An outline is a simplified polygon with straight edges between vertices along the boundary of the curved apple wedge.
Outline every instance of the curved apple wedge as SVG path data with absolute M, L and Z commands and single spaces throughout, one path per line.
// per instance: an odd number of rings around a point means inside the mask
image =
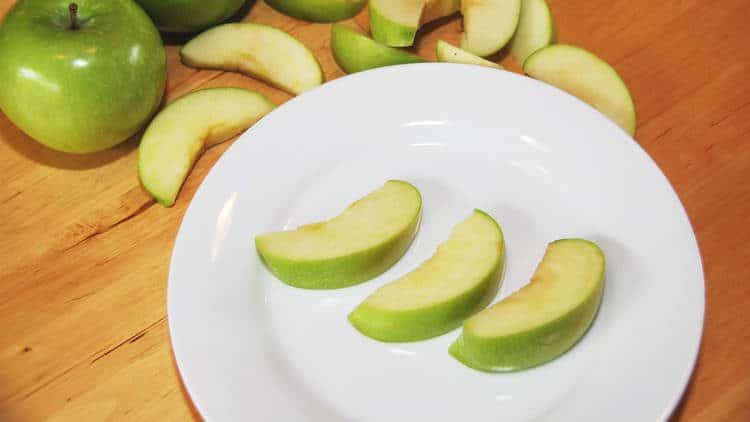
M 353 73 L 379 67 L 402 64 L 426 62 L 426 60 L 414 54 L 381 44 L 359 32 L 344 25 L 334 24 L 332 30 L 331 46 L 335 60 L 346 73 Z
M 605 256 L 597 245 L 589 241 L 578 239 L 565 239 L 551 243 L 528 285 L 496 304 L 476 314 L 464 322 L 462 335 L 450 346 L 450 354 L 468 366 L 482 371 L 495 372 L 514 371 L 538 365 L 550 361 L 567 351 L 584 335 L 597 313 L 603 292 L 605 268 Z
M 556 44 L 539 49 L 525 60 L 523 67 L 524 72 L 536 79 L 543 81 L 559 88 L 579 98 L 600 111 L 611 119 L 632 136 L 636 129 L 636 115 L 634 103 L 626 85 L 614 69 L 607 63 L 588 51 L 576 46 Z
M 184 45 L 180 52 L 183 63 L 189 66 L 197 68 L 216 69 L 239 72 L 262 80 L 293 94 L 298 94 L 324 83 L 324 76 L 320 66 L 314 55 L 303 43 L 284 31 L 265 25 L 249 23 L 233 23 L 217 26 L 202 33 Z
M 365 335 L 378 340 L 389 342 L 415 341 L 435 337 L 458 327 L 462 321 L 478 308 L 489 293 L 494 291 L 504 263 L 504 240 L 501 228 L 490 216 L 477 209 L 472 215 L 455 227 L 449 239 L 438 248 L 435 254 L 416 269 L 399 279 L 380 288 L 362 302 L 348 317 L 352 325 Z
M 461 40 L 461 48 L 481 57 L 485 57 L 496 53 L 502 49 L 512 37 L 518 25 L 521 7 L 521 0 L 462 0 L 461 5 L 461 12 L 463 16 L 464 31 Z
M 369 0 L 369 7 L 370 29 L 374 40 L 389 46 L 395 46 L 402 47 L 411 46 L 414 42 L 417 31 L 423 25 L 434 20 L 450 15 L 459 11 L 460 7 L 460 0 Z
M 266 0 L 266 3 L 275 9 L 287 15 L 298 19 L 316 22 L 333 22 L 345 19 L 351 18 L 364 8 L 367 0 Z
M 531 54 L 537 50 L 553 43 L 555 36 L 555 30 L 554 19 L 546 0 L 522 0 L 520 19 L 515 33 L 510 43 L 510 51 L 521 66 Z
M 501 65 L 475 55 L 441 40 L 438 40 L 436 47 L 436 57 L 439 62 L 447 62 L 452 63 L 476 65 L 490 67 L 499 69 L 503 69 Z
M 204 148 L 224 141 L 240 133 L 274 108 L 273 103 L 259 93 L 239 88 L 209 88 L 190 93 L 172 102 L 155 117 L 146 130 L 139 145 L 138 158 L 138 172 L 141 182 L 147 191 L 161 204 L 165 206 L 173 205 L 181 186 L 194 163 Z
M 295 230 L 263 234 L 255 238 L 256 249 L 271 272 L 284 282 L 292 286 L 310 289 L 332 289 L 350 286 L 366 281 L 380 274 L 392 266 L 406 252 L 417 231 L 421 215 L 421 196 L 417 188 L 407 182 L 392 180 L 363 198 L 353 203 L 340 215 L 330 220 L 303 226 Z

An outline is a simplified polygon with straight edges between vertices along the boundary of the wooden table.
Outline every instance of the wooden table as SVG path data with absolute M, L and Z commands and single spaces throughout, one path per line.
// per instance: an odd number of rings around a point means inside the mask
M 167 209 L 155 204 L 139 185 L 136 173 L 137 137 L 105 152 L 80 157 L 56 153 L 32 141 L 0 114 L 0 371 L 0 421 L 63 420 L 187 420 L 199 418 L 182 388 L 171 352 L 166 320 L 165 293 L 170 254 L 180 221 L 198 185 L 229 143 L 210 148 L 198 161 L 173 208 Z M 631 88 L 639 116 L 637 139 L 662 168 L 679 193 L 697 233 L 705 265 L 707 310 L 701 354 L 690 386 L 674 420 L 750 420 L 750 185 L 750 2 L 746 0 L 603 0 L 551 1 L 561 42 L 576 44 L 592 50 L 613 64 Z M 239 74 L 195 70 L 182 66 L 178 58 L 179 39 L 168 39 L 168 100 L 205 86 L 242 86 L 260 91 L 280 105 L 290 96 Z M 286 18 L 259 1 L 249 8 L 244 20 L 274 25 L 297 36 L 315 52 L 329 80 L 343 75 L 333 60 L 329 45 L 330 25 L 309 23 Z M 417 52 L 433 60 L 436 39 L 457 43 L 461 18 L 453 17 L 429 26 L 419 38 Z M 367 15 L 363 12 L 350 22 L 367 29 Z M 13 0 L 0 0 L 0 17 L 11 7 Z M 513 70 L 519 69 L 509 57 L 501 62 Z

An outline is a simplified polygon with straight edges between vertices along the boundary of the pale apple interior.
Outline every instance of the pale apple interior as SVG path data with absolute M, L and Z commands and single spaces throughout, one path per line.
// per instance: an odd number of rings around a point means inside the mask
M 341 214 L 330 220 L 303 226 L 295 230 L 270 233 L 258 237 L 257 241 L 263 255 L 278 257 L 290 260 L 320 260 L 346 256 L 371 249 L 405 232 L 419 216 L 421 211 L 421 197 L 418 190 L 410 184 L 402 181 L 388 181 L 385 185 L 352 204 Z
M 386 17 L 393 22 L 404 26 L 414 28 L 418 27 L 421 15 L 425 5 L 425 0 L 406 1 L 402 0 L 371 0 L 370 7 L 375 9 L 382 15 Z
M 241 132 L 275 107 L 264 95 L 238 88 L 212 88 L 194 92 L 176 100 L 159 113 L 146 130 L 139 146 L 139 175 L 144 186 L 159 202 L 169 205 L 173 202 L 182 183 L 197 157 L 205 147 L 225 140 Z
M 441 40 L 439 40 L 436 47 L 436 56 L 438 61 L 443 62 L 477 65 L 502 69 L 502 67 L 498 64 L 482 58 Z
M 549 8 L 545 0 L 523 0 L 522 3 L 519 23 L 510 45 L 511 53 L 522 65 L 527 57 L 538 49 L 546 46 L 552 42 L 554 30 L 554 22 Z
M 380 288 L 365 300 L 364 305 L 388 311 L 396 311 L 425 308 L 431 305 L 442 303 L 467 292 L 486 280 L 491 273 L 497 269 L 504 256 L 504 241 L 501 229 L 491 217 L 476 210 L 473 214 L 454 228 L 449 239 L 438 247 L 436 253 L 417 268 L 399 279 Z
M 461 40 L 461 48 L 483 57 L 496 53 L 508 42 L 515 32 L 518 23 L 520 12 L 520 0 L 462 0 L 461 5 L 461 12 L 463 16 L 464 31 Z
M 635 132 L 636 124 L 635 108 L 629 91 L 625 84 L 614 69 L 607 63 L 591 53 L 581 48 L 567 45 L 553 45 L 538 51 L 530 56 L 524 65 L 524 71 L 532 77 L 543 81 L 562 89 L 579 98 L 594 107 L 614 121 L 631 135 Z
M 281 30 L 264 25 L 245 23 L 220 25 L 201 34 L 185 45 L 181 51 L 183 61 L 188 65 L 195 67 L 220 69 L 240 72 L 266 81 L 293 94 L 298 94 L 317 86 L 323 82 L 323 75 L 317 59 L 307 47 L 295 38 Z
M 605 260 L 601 250 L 592 242 L 576 239 L 553 242 L 549 245 L 529 284 L 496 304 L 476 314 L 465 322 L 464 326 L 472 335 L 482 337 L 499 337 L 532 329 L 546 324 L 564 315 L 585 301 L 603 281 Z

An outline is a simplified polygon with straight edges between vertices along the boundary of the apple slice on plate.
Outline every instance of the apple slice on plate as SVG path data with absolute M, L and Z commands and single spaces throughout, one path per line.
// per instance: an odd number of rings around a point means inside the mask
M 344 25 L 334 24 L 332 28 L 331 44 L 334 57 L 341 68 L 348 73 L 353 73 L 379 67 L 402 64 L 426 62 L 426 60 L 414 54 L 381 44 L 359 32 Z
M 548 247 L 529 284 L 501 301 L 464 321 L 462 335 L 450 346 L 450 353 L 467 366 L 484 371 L 493 372 L 514 371 L 538 365 L 550 361 L 570 349 L 586 332 L 594 319 L 600 304 L 604 285 L 605 265 L 605 255 L 595 243 L 580 239 L 565 239 L 553 242 Z
M 463 16 L 464 31 L 461 40 L 461 48 L 479 56 L 485 57 L 496 53 L 502 49 L 511 38 L 516 30 L 519 21 L 521 6 L 521 0 L 462 0 L 461 5 L 461 12 Z
M 460 0 L 369 0 L 370 30 L 375 40 L 386 45 L 403 47 L 412 45 L 419 27 L 433 20 L 458 12 L 460 8 Z
M 632 136 L 636 129 L 636 115 L 634 103 L 626 84 L 610 65 L 592 53 L 579 47 L 568 45 L 557 44 L 548 46 L 538 50 L 528 57 L 524 63 L 523 69 L 529 76 L 557 87 L 579 98 L 600 111 L 611 119 Z
M 553 43 L 555 35 L 555 28 L 553 16 L 545 0 L 522 0 L 520 18 L 516 31 L 510 43 L 510 51 L 520 65 L 523 65 L 527 57 L 537 50 Z
M 364 6 L 367 0 L 266 0 L 266 3 L 275 9 L 287 15 L 298 19 L 316 22 L 332 22 L 350 18 L 357 14 Z
M 233 23 L 217 26 L 202 33 L 187 43 L 180 52 L 183 63 L 191 67 L 235 71 L 260 79 L 293 94 L 299 94 L 324 83 L 324 76 L 320 66 L 313 53 L 301 42 L 286 32 L 266 25 L 247 23 Z
M 436 57 L 439 62 L 444 62 L 477 65 L 502 69 L 502 67 L 498 64 L 475 55 L 439 39 L 436 46 Z
M 390 180 L 383 186 L 350 205 L 343 213 L 330 220 L 303 226 L 295 230 L 276 232 L 260 235 L 255 238 L 256 249 L 271 272 L 284 282 L 292 286 L 310 289 L 332 289 L 350 286 L 366 281 L 384 272 L 399 260 L 409 247 L 418 229 L 421 215 L 421 196 L 416 187 L 404 181 Z
M 138 175 L 145 189 L 163 206 L 173 206 L 177 195 L 190 169 L 204 148 L 220 143 L 243 131 L 274 108 L 273 103 L 259 93 L 239 88 L 209 88 L 196 91 L 179 98 L 171 103 L 154 118 L 146 130 L 139 145 L 138 158 Z
M 434 255 L 410 273 L 378 289 L 361 303 L 348 317 L 352 325 L 365 335 L 378 340 L 389 342 L 415 341 L 437 336 L 458 327 L 464 319 L 477 310 L 495 289 L 504 264 L 504 240 L 502 230 L 493 218 L 481 211 L 476 210 L 468 218 L 455 227 L 449 239 L 439 247 Z

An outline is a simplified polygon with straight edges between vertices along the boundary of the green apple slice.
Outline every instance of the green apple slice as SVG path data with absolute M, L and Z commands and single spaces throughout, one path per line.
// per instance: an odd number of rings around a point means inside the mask
M 284 31 L 265 25 L 249 23 L 232 23 L 218 26 L 203 32 L 185 45 L 181 50 L 182 62 L 191 67 L 235 71 L 263 80 L 293 94 L 299 94 L 323 83 L 324 77 L 320 66 L 314 55 L 305 45 Z
M 503 300 L 464 321 L 462 335 L 450 346 L 450 353 L 467 366 L 484 371 L 493 372 L 514 371 L 538 365 L 550 361 L 567 351 L 585 334 L 597 313 L 603 292 L 605 269 L 605 257 L 600 248 L 592 242 L 580 239 L 565 239 L 553 242 L 548 247 L 529 284 Z
M 220 143 L 243 131 L 274 108 L 273 103 L 259 93 L 239 88 L 209 88 L 193 92 L 177 99 L 160 112 L 152 121 L 143 135 L 138 152 L 138 175 L 145 189 L 161 204 L 165 206 L 173 205 L 180 188 L 193 164 L 204 148 Z
M 414 54 L 381 44 L 355 30 L 341 24 L 333 24 L 331 43 L 334 58 L 343 70 L 348 73 L 353 73 L 379 67 L 402 64 L 426 62 L 426 60 Z
M 287 15 L 298 19 L 316 22 L 333 22 L 350 18 L 357 14 L 366 5 L 366 0 L 266 0 L 266 3 L 275 9 Z
M 625 83 L 613 68 L 607 63 L 593 54 L 579 47 L 561 44 L 548 46 L 538 50 L 526 59 L 523 68 L 524 72 L 536 79 L 543 81 L 559 88 L 577 97 L 606 115 L 632 136 L 636 129 L 636 116 L 635 107 L 630 93 Z
M 407 250 L 417 231 L 421 215 L 421 196 L 416 187 L 404 181 L 390 180 L 382 187 L 350 205 L 343 213 L 330 220 L 303 226 L 295 230 L 263 234 L 255 238 L 256 249 L 271 272 L 284 282 L 292 286 L 310 289 L 332 289 L 350 286 L 369 280 L 390 268 Z
M 502 69 L 500 65 L 475 55 L 441 40 L 438 40 L 436 47 L 436 57 L 439 62 L 447 62 L 452 63 L 476 65 Z
M 399 279 L 380 288 L 363 301 L 349 316 L 350 323 L 361 332 L 374 339 L 389 342 L 416 341 L 440 335 L 458 327 L 464 319 L 479 308 L 489 292 L 493 292 L 503 268 L 504 256 L 504 240 L 502 230 L 492 217 L 476 209 L 472 215 L 455 227 L 449 239 L 439 247 L 434 255 L 417 268 Z
M 464 31 L 461 40 L 461 48 L 479 56 L 485 57 L 496 53 L 502 49 L 511 38 L 516 30 L 520 16 L 521 0 L 462 0 L 461 5 L 461 12 L 463 16 Z
M 460 8 L 460 0 L 369 0 L 370 29 L 374 40 L 386 45 L 403 47 L 412 45 L 419 27 L 433 20 L 458 12 Z
M 516 31 L 510 43 L 510 52 L 515 58 L 522 66 L 527 57 L 537 50 L 553 43 L 555 34 L 555 28 L 553 16 L 545 0 L 522 0 L 520 18 Z

